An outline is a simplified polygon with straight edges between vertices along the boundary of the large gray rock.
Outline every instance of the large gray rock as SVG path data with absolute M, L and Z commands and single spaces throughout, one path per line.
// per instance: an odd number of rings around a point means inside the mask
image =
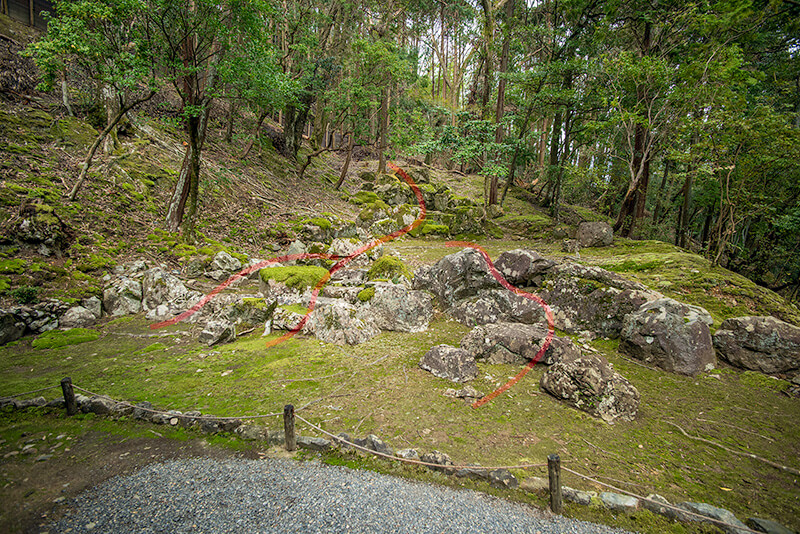
M 495 263 L 497 269 L 510 284 L 520 287 L 535 285 L 539 284 L 542 275 L 552 268 L 556 263 L 543 257 L 538 253 L 532 250 L 517 249 L 503 252 Z
M 266 299 L 252 296 L 250 297 L 244 296 L 238 298 L 226 307 L 221 314 L 225 319 L 244 329 L 256 326 L 265 326 L 272 318 L 278 302 L 273 299 Z
M 490 273 L 485 260 L 479 252 L 470 248 L 463 250 L 445 257 L 432 266 L 422 267 L 415 272 L 413 283 L 414 289 L 427 290 L 432 292 L 440 303 L 445 307 L 450 307 L 460 300 L 478 295 L 479 291 L 483 289 L 497 289 L 501 287 L 499 283 Z
M 605 508 L 615 511 L 628 512 L 633 512 L 639 507 L 639 499 L 626 495 L 609 492 L 601 492 L 599 498 Z
M 728 534 L 748 534 L 749 530 L 746 525 L 737 519 L 733 513 L 727 510 L 715 507 L 705 503 L 687 502 L 682 502 L 676 506 L 680 508 L 708 518 L 727 523 L 724 525 L 714 524 Z M 694 516 L 690 516 L 684 513 L 682 519 L 688 521 L 710 522 L 705 519 Z
M 546 338 L 548 333 L 547 328 L 541 325 L 532 325 L 516 323 L 497 323 L 474 327 L 462 340 L 460 346 L 477 359 L 484 359 L 493 364 L 507 363 L 514 364 L 524 364 L 535 358 Z M 580 356 L 580 351 L 570 339 L 559 337 L 554 334 L 546 351 L 540 358 L 540 362 L 549 365 L 559 360 L 563 355 Z
M 235 325 L 233 322 L 220 318 L 216 318 L 208 321 L 199 336 L 198 341 L 210 346 L 235 340 Z
M 304 329 L 305 333 L 311 332 L 322 341 L 342 345 L 354 345 L 362 343 L 381 333 L 372 317 L 367 313 L 363 313 L 360 307 L 335 299 L 318 299 L 317 305 L 311 314 Z
M 607 222 L 583 222 L 578 225 L 576 236 L 577 240 L 582 248 L 591 247 L 602 247 L 611 245 L 613 242 L 613 229 Z
M 556 327 L 571 333 L 590 331 L 599 336 L 615 338 L 619 336 L 624 316 L 635 311 L 644 303 L 664 296 L 648 289 L 642 285 L 628 280 L 616 274 L 597 267 L 589 267 L 571 263 L 556 266 L 550 270 L 539 292 L 540 297 L 553 309 Z
M 21 338 L 25 332 L 26 325 L 22 318 L 10 311 L 0 310 L 0 345 L 3 345 Z
M 242 262 L 225 251 L 219 251 L 214 257 L 209 267 L 209 271 L 222 271 L 230 275 L 242 269 Z
M 463 349 L 442 344 L 434 347 L 427 352 L 421 359 L 419 364 L 421 368 L 430 372 L 435 376 L 457 382 L 465 382 L 476 378 L 478 371 L 475 359 L 470 353 Z
M 142 310 L 142 296 L 143 298 L 142 284 L 138 281 L 127 278 L 114 280 L 111 285 L 104 290 L 103 297 L 103 307 L 107 314 L 116 317 L 132 314 L 136 314 Z
M 375 293 L 368 303 L 368 308 L 378 328 L 385 330 L 408 332 L 421 332 L 427 330 L 429 324 L 433 317 L 433 303 L 431 295 L 424 291 L 410 290 L 401 285 L 391 284 L 374 284 Z
M 540 303 L 503 288 L 501 289 L 485 289 L 479 290 L 477 295 L 463 299 L 455 303 L 449 312 L 452 317 L 465 325 L 470 326 L 494 323 L 502 321 L 530 324 L 538 324 L 545 321 L 544 310 Z
M 59 320 L 59 326 L 65 329 L 89 326 L 95 322 L 97 318 L 91 311 L 81 306 L 76 306 L 69 309 Z
M 565 355 L 551 366 L 543 375 L 540 383 L 542 388 L 558 398 L 611 424 L 618 419 L 628 421 L 635 419 L 638 411 L 640 396 L 635 387 L 612 368 L 605 358 L 592 354 L 579 356 Z
M 669 298 L 662 298 L 644 304 L 637 310 L 624 318 L 621 334 L 620 350 L 640 360 L 668 371 L 691 376 L 714 367 L 716 359 L 709 327 L 713 322 L 709 313 L 701 307 L 684 304 Z
M 714 345 L 722 358 L 737 367 L 768 373 L 782 373 L 800 370 L 800 328 L 770 316 L 755 316 L 726 319 L 714 335 Z
M 142 308 L 146 311 L 154 310 L 163 304 L 176 312 L 185 310 L 202 297 L 201 293 L 187 289 L 180 279 L 161 268 L 157 267 L 144 272 L 142 278 Z

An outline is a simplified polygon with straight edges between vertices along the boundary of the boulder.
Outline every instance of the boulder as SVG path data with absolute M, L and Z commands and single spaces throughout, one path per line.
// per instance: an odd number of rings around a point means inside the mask
M 478 371 L 475 359 L 470 353 L 463 349 L 442 344 L 434 347 L 427 352 L 421 359 L 419 364 L 421 368 L 430 372 L 435 376 L 457 382 L 465 382 L 476 378 Z
M 425 466 L 432 470 L 442 472 L 446 474 L 453 474 L 456 470 L 452 467 L 453 463 L 448 454 L 435 450 L 429 453 L 425 453 L 420 457 L 420 461 L 429 464 L 436 464 L 427 466 Z
M 331 275 L 331 282 L 338 282 L 345 286 L 361 286 L 366 282 L 367 274 L 367 269 L 360 269 L 344 268 L 336 271 Z
M 737 367 L 772 374 L 800 370 L 800 328 L 770 316 L 754 316 L 726 319 L 714 335 L 714 344 L 722 359 Z
M 644 304 L 637 310 L 624 318 L 621 334 L 620 350 L 635 358 L 668 371 L 691 376 L 713 367 L 716 360 L 709 327 L 713 322 L 709 313 L 701 307 L 683 304 L 670 298 L 662 298 Z
M 223 310 L 222 315 L 226 320 L 243 329 L 258 326 L 266 326 L 272 318 L 278 302 L 273 299 L 266 299 L 258 297 L 248 297 L 244 296 L 237 299 Z
M 449 312 L 451 316 L 463 324 L 469 326 L 495 323 L 500 321 L 533 324 L 542 323 L 545 319 L 544 309 L 539 303 L 506 289 L 496 289 L 494 290 L 479 290 L 477 295 L 463 299 L 453 305 Z
M 514 323 L 497 323 L 474 327 L 461 341 L 461 348 L 467 351 L 476 359 L 484 359 L 493 364 L 505 363 L 516 364 L 526 364 L 536 356 L 547 337 L 548 332 L 547 328 L 541 325 L 533 325 Z M 569 339 L 553 335 L 547 350 L 540 358 L 539 362 L 551 365 L 565 355 L 576 357 L 580 356 L 580 352 L 576 345 Z
M 478 295 L 479 290 L 486 289 L 498 289 L 502 287 L 489 271 L 486 261 L 478 251 L 468 248 L 445 257 L 432 266 L 423 266 L 414 273 L 413 288 L 431 291 L 443 306 L 449 307 L 462 299 Z
M 209 320 L 199 336 L 198 341 L 210 346 L 235 340 L 235 324 L 228 320 L 218 318 Z
M 774 521 L 754 517 L 750 517 L 746 521 L 747 526 L 758 532 L 761 532 L 767 534 L 796 534 L 794 531 Z
M 138 278 L 149 268 L 144 260 L 132 260 L 134 261 L 127 262 L 121 265 L 116 266 L 113 271 L 117 276 L 125 276 L 133 278 Z
M 242 262 L 225 251 L 219 251 L 214 257 L 209 266 L 209 270 L 219 270 L 231 274 L 237 272 L 242 269 Z
M 362 312 L 360 307 L 334 299 L 318 299 L 317 305 L 309 317 L 304 333 L 312 332 L 317 338 L 328 343 L 354 345 L 363 343 L 381 332 L 370 315 Z
M 519 487 L 519 483 L 516 477 L 507 469 L 496 469 L 498 470 L 493 470 L 488 473 L 488 478 L 491 485 L 498 488 L 511 489 Z
M 100 415 L 110 414 L 117 403 L 109 398 L 100 396 L 96 396 L 91 398 L 81 406 L 81 411 L 85 413 L 94 413 Z
M 748 534 L 749 530 L 746 525 L 737 519 L 733 513 L 725 509 L 718 508 L 705 503 L 687 502 L 682 502 L 676 506 L 682 509 L 712 519 L 728 524 L 725 526 L 713 523 L 728 534 Z M 693 515 L 681 514 L 681 519 L 687 521 L 692 521 L 709 522 L 706 520 Z
M 375 452 L 390 456 L 393 456 L 393 448 L 374 434 L 369 434 L 366 438 L 353 440 L 352 442 L 359 446 Z
M 602 247 L 611 245 L 613 242 L 613 229 L 607 222 L 583 222 L 578 225 L 576 235 L 576 239 L 582 248 L 591 247 Z
M 546 259 L 536 252 L 532 250 L 515 249 L 510 251 L 503 252 L 495 263 L 497 269 L 510 284 L 519 287 L 538 285 L 543 274 L 549 270 L 555 265 L 554 261 Z
M 86 309 L 90 311 L 96 319 L 100 318 L 102 314 L 102 302 L 97 296 L 93 296 L 82 300 L 82 306 Z
M 559 264 L 550 270 L 539 291 L 539 295 L 552 309 L 557 328 L 573 333 L 589 330 L 598 336 L 615 338 L 619 336 L 624 316 L 635 311 L 644 303 L 664 296 L 651 290 L 640 284 L 630 281 L 616 274 L 597 267 L 587 267 L 572 263 Z
M 0 345 L 3 345 L 21 338 L 25 332 L 26 324 L 20 316 L 13 312 L 0 309 Z
M 613 423 L 617 419 L 628 421 L 635 419 L 638 411 L 640 396 L 635 387 L 623 377 L 601 356 L 589 354 L 580 356 L 564 355 L 543 374 L 540 384 L 542 388 L 557 398 L 565 401 L 572 406 L 598 417 L 609 423 Z
M 601 492 L 599 498 L 605 508 L 615 511 L 626 512 L 633 512 L 639 507 L 639 499 L 626 495 L 609 492 Z
M 324 452 L 330 450 L 331 446 L 331 442 L 326 439 L 317 437 L 301 436 L 297 436 L 296 441 L 298 447 L 314 451 Z
M 82 306 L 76 306 L 67 310 L 67 311 L 59 320 L 59 326 L 64 329 L 83 327 L 93 324 L 97 319 L 94 313 Z
M 375 292 L 373 297 L 368 301 L 367 306 L 378 328 L 385 330 L 408 332 L 421 332 L 427 330 L 429 324 L 433 317 L 433 303 L 431 295 L 424 291 L 410 290 L 401 285 L 386 283 L 380 283 L 373 286 Z
M 142 284 L 138 281 L 127 278 L 123 278 L 113 281 L 111 285 L 104 290 L 103 297 L 103 307 L 109 315 L 116 317 L 137 313 L 142 310 Z
M 187 289 L 180 279 L 161 268 L 157 267 L 144 272 L 142 278 L 142 308 L 146 311 L 152 310 L 162 305 L 169 307 L 175 312 L 185 310 L 202 297 L 201 293 Z

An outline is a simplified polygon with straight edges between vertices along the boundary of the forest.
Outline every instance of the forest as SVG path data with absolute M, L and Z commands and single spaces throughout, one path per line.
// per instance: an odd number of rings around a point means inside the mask
M 617 236 L 673 241 L 796 301 L 800 285 L 800 3 L 793 0 L 560 0 L 390 0 L 386 2 L 335 0 L 63 0 L 56 2 L 46 34 L 27 48 L 44 76 L 39 88 L 60 91 L 69 110 L 69 87 L 91 87 L 105 125 L 88 154 L 70 198 L 77 199 L 97 149 L 112 151 L 127 114 L 167 91 L 179 97 L 180 107 L 169 117 L 184 133 L 185 157 L 164 226 L 191 241 L 197 212 L 203 147 L 212 104 L 226 109 L 226 140 L 245 139 L 245 156 L 257 138 L 268 135 L 267 119 L 279 122 L 274 146 L 296 163 L 299 177 L 314 158 L 333 150 L 346 155 L 338 186 L 345 179 L 353 152 L 374 155 L 383 173 L 387 160 L 401 155 L 427 165 L 484 176 L 486 207 L 502 206 L 510 185 L 521 187 L 557 221 L 564 202 L 586 206 L 613 218 Z M 305 137 L 311 150 L 298 156 Z M 245 130 L 241 117 L 253 119 Z

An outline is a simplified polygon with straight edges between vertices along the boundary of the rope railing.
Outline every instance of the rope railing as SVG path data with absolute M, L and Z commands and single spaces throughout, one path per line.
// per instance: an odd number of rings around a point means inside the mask
M 0 400 L 18 398 L 16 397 L 26 396 L 54 389 L 60 389 L 60 385 L 56 386 L 52 386 L 30 391 L 25 392 L 11 395 L 7 395 L 0 397 Z
M 378 451 L 353 442 L 326 430 L 297 414 L 292 406 L 287 405 L 284 412 L 254 415 L 232 416 L 190 415 L 140 406 L 124 401 L 117 400 L 107 395 L 103 395 L 73 384 L 69 378 L 65 378 L 59 386 L 53 386 L 5 396 L 0 399 L 10 399 L 60 388 L 64 390 L 68 412 L 71 416 L 68 399 L 71 396 L 74 403 L 73 388 L 94 397 L 107 399 L 123 406 L 149 413 L 195 420 L 211 419 L 222 421 L 264 419 L 283 415 L 285 432 L 287 437 L 287 450 L 290 434 L 292 445 L 296 446 L 294 435 L 294 418 L 299 420 L 313 430 L 329 437 L 335 442 L 378 457 L 407 464 L 455 472 L 465 470 L 489 472 L 499 470 L 548 468 L 548 473 L 550 478 L 551 506 L 558 514 L 561 510 L 561 486 L 558 471 L 562 470 L 594 484 L 674 512 L 674 518 L 686 519 L 710 523 L 724 528 L 730 532 L 760 534 L 760 531 L 754 530 L 742 525 L 736 525 L 674 505 L 649 498 L 615 486 L 561 465 L 557 455 L 552 455 L 545 464 L 526 464 L 495 466 L 487 466 L 463 464 L 443 464 L 402 457 Z M 557 501 L 559 503 L 556 510 L 552 504 Z M 554 492 L 559 493 L 554 502 Z M 553 473 L 554 463 L 557 467 Z M 286 414 L 291 416 L 290 422 Z M 554 456 L 556 462 L 551 462 Z
M 174 416 L 178 415 L 182 418 L 191 419 L 207 419 L 211 417 L 216 420 L 226 421 L 260 419 L 274 417 L 282 415 L 282 412 L 278 413 L 263 414 L 259 415 L 239 416 L 202 416 L 187 415 L 182 413 L 178 414 L 168 411 L 153 409 L 135 405 L 125 401 L 116 400 L 107 395 L 102 395 L 91 391 L 73 384 L 73 388 L 93 396 L 106 398 L 119 404 L 130 407 L 136 410 L 140 410 L 145 412 L 169 416 Z
M 313 429 L 332 438 L 336 442 L 343 443 L 349 446 L 380 457 L 410 464 L 458 471 L 461 470 L 479 470 L 492 471 L 502 469 L 523 469 L 547 467 L 548 464 L 527 464 L 508 466 L 490 466 L 468 465 L 459 465 L 441 464 L 406 458 L 391 455 L 362 446 L 335 435 L 310 422 L 299 415 L 295 415 L 295 417 Z
M 640 500 L 656 504 L 658 506 L 675 511 L 676 515 L 685 516 L 692 516 L 703 522 L 709 522 L 719 526 L 728 527 L 738 532 L 746 532 L 758 534 L 763 534 L 762 531 L 757 531 L 743 526 L 735 525 L 701 514 L 695 513 L 680 507 L 651 499 L 600 481 L 596 479 L 573 470 L 566 467 L 562 467 L 563 470 L 574 475 L 586 480 Z

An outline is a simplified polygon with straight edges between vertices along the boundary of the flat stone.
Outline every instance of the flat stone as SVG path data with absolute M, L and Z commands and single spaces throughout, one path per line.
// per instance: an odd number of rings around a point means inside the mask
M 523 479 L 520 483 L 520 488 L 528 492 L 533 493 L 542 494 L 549 493 L 549 482 L 547 479 L 539 477 L 530 477 Z
M 768 534 L 795 534 L 795 532 L 774 521 L 760 518 L 751 517 L 746 520 L 746 525 L 754 530 Z
M 630 496 L 618 494 L 610 492 L 602 492 L 599 496 L 601 501 L 605 507 L 611 510 L 629 512 L 635 511 L 639 505 L 639 499 Z
M 331 449 L 331 442 L 328 440 L 323 438 L 303 436 L 297 436 L 296 440 L 298 447 L 310 450 L 325 452 Z
M 681 509 L 712 519 L 726 523 L 726 525 L 721 525 L 698 517 L 694 515 L 685 515 L 681 519 L 688 521 L 693 521 L 708 522 L 717 526 L 728 534 L 747 534 L 748 530 L 745 524 L 738 520 L 733 513 L 727 510 L 715 507 L 705 503 L 683 502 L 677 505 Z
M 588 492 L 574 489 L 566 486 L 562 486 L 562 495 L 565 500 L 582 505 L 588 505 L 591 503 L 592 499 L 597 497 L 597 492 Z
M 511 472 L 506 469 L 497 469 L 488 473 L 488 478 L 492 486 L 500 488 L 504 488 L 511 489 L 519 487 L 519 483 L 516 477 Z

